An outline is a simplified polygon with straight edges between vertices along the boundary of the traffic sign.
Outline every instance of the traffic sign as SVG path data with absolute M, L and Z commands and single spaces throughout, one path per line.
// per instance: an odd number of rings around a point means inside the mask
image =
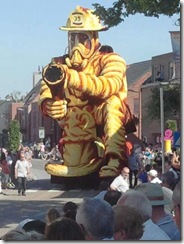
M 177 148 L 180 148 L 180 132 L 173 132 L 173 146 Z

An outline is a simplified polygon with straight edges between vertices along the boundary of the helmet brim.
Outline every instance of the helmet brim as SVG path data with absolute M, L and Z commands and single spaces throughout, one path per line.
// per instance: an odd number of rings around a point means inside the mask
M 104 31 L 108 30 L 108 27 L 104 26 L 106 27 L 97 28 L 89 29 L 91 28 L 87 29 L 81 28 L 76 27 L 78 28 L 75 27 L 71 28 L 72 27 L 69 28 L 65 26 L 63 26 L 59 27 L 60 30 L 69 31 Z

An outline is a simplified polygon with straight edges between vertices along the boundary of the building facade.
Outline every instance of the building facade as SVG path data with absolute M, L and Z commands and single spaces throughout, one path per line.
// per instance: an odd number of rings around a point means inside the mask
M 180 76 L 177 70 L 177 79 L 176 76 L 175 77 L 176 73 L 175 67 L 176 69 L 175 60 L 173 54 L 174 53 L 166 53 L 168 54 L 164 54 L 156 56 L 152 58 L 152 73 L 151 80 L 148 82 L 143 83 L 141 87 L 141 104 L 142 112 L 141 110 L 142 124 L 142 140 L 149 144 L 150 143 L 160 143 L 161 141 L 161 137 L 162 131 L 161 132 L 162 119 L 161 117 L 164 119 L 163 124 L 165 128 L 166 117 L 167 119 L 167 115 L 163 110 L 163 116 L 160 116 L 160 118 L 156 119 L 150 119 L 148 116 L 148 108 L 147 104 L 149 103 L 150 98 L 152 95 L 152 89 L 156 87 L 159 89 L 162 86 L 164 90 L 164 87 L 176 84 L 180 84 Z M 176 120 L 176 116 L 173 114 L 174 115 L 169 118 L 172 120 Z M 157 97 L 158 100 L 162 99 L 163 101 L 163 97 L 161 98 L 159 93 L 158 99 Z M 178 127 L 180 127 L 177 120 Z M 161 105 L 161 100 L 160 103 Z

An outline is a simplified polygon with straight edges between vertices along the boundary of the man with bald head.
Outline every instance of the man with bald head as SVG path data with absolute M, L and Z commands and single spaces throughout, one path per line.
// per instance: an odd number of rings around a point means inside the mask
M 129 188 L 129 173 L 130 171 L 128 167 L 124 167 L 121 172 L 121 174 L 114 179 L 110 186 L 110 189 L 119 191 L 120 192 L 126 192 Z

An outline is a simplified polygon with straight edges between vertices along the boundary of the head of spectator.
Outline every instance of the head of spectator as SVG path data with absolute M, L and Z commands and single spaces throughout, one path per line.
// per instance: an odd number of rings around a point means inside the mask
M 154 157 L 154 161 L 156 165 L 157 166 L 162 166 L 162 154 L 160 153 L 159 152 L 155 158 Z
M 39 233 L 44 235 L 45 231 L 46 223 L 38 219 L 34 220 L 29 221 L 22 226 L 22 230 L 23 228 L 26 232 L 35 231 Z
M 112 206 L 116 205 L 119 198 L 121 197 L 122 193 L 116 190 L 111 190 L 111 189 L 107 191 L 104 196 L 104 200 L 106 201 Z
M 152 206 L 163 206 L 168 203 L 167 202 L 164 198 L 164 196 L 161 185 L 157 183 L 144 183 L 137 185 L 135 188 L 136 191 L 139 191 L 143 193 L 149 199 Z
M 26 160 L 25 154 L 23 149 L 21 150 L 20 150 L 18 154 L 18 158 L 22 161 Z
M 76 219 L 76 216 L 77 206 L 78 208 L 77 204 L 71 201 L 67 202 L 66 202 L 63 207 L 64 217 L 70 218 L 74 220 Z
M 124 193 L 123 194 L 119 199 L 117 203 L 117 205 L 123 205 L 121 206 L 127 205 L 134 208 L 138 210 L 138 211 L 141 215 L 144 221 L 144 222 L 150 219 L 152 215 L 152 207 L 150 202 L 146 196 L 143 193 L 135 191 L 136 190 L 129 190 Z
M 175 177 L 173 172 L 171 171 L 166 171 L 166 172 L 162 174 L 161 178 L 162 182 L 161 184 L 164 196 L 164 200 L 165 198 L 168 202 L 169 203 L 165 205 L 165 208 L 164 206 L 166 212 L 171 213 L 172 213 L 173 209 L 173 205 L 172 198 L 173 191 L 175 184 Z
M 143 233 L 143 225 L 144 221 L 143 218 L 139 212 L 134 208 L 126 205 L 125 206 L 117 205 L 113 206 L 113 207 L 115 218 L 115 222 L 114 239 L 119 241 L 122 240 L 138 240 L 142 237 Z
M 148 177 L 148 182 L 155 183 L 157 183 L 161 184 L 163 182 L 158 178 L 158 174 L 157 170 L 153 169 L 152 169 L 147 173 Z
M 175 219 L 177 225 L 180 231 L 181 229 L 181 181 L 179 181 L 175 187 L 173 191 L 172 199 L 174 207 L 174 211 Z
M 45 235 L 42 234 L 35 231 L 26 232 L 24 229 L 20 228 L 16 228 L 12 230 L 11 230 L 4 235 L 1 239 L 4 241 L 37 241 L 46 240 Z
M 85 235 L 86 240 L 113 240 L 114 228 L 114 212 L 110 204 L 107 202 L 101 199 L 91 198 L 84 198 L 77 209 L 76 220 L 82 227 L 84 229 Z
M 162 230 L 155 224 L 153 222 L 151 218 L 152 216 L 152 206 L 150 201 L 146 196 L 145 194 L 140 191 L 132 190 L 128 190 L 121 196 L 117 203 L 117 205 L 128 206 L 135 208 L 140 214 L 142 216 L 144 223 L 143 222 L 144 230 L 142 237 L 141 236 L 140 240 L 170 240 L 170 239 L 166 233 Z M 146 183 L 142 183 L 135 187 L 136 188 L 140 185 L 144 184 L 148 184 Z
M 171 167 L 171 162 L 172 154 L 169 154 L 165 156 L 165 160 L 164 169 L 165 173 L 167 170 L 168 172 Z
M 63 217 L 56 220 L 48 226 L 47 230 L 45 234 L 46 238 L 46 240 L 54 241 L 55 240 L 85 240 L 84 232 L 83 231 L 81 227 L 75 220 L 68 218 Z
M 32 221 L 35 219 L 31 219 L 27 218 L 27 219 L 22 220 L 24 221 L 19 222 L 19 223 L 17 227 L 18 228 L 22 228 L 27 222 Z
M 151 170 L 151 166 L 152 165 L 148 164 L 146 165 L 145 166 L 145 171 L 148 172 Z
M 104 180 L 100 181 L 100 182 L 98 186 L 98 190 L 99 192 L 103 191 L 108 190 L 110 186 L 110 182 L 105 180 Z
M 129 177 L 130 169 L 128 167 L 124 167 L 121 172 L 121 174 L 124 180 L 127 180 Z
M 51 224 L 61 217 L 60 213 L 57 208 L 51 207 L 53 208 L 49 208 L 46 214 L 46 220 L 45 233 L 47 233 L 47 230 L 50 224 Z
M 46 216 L 46 221 L 47 225 L 51 224 L 52 223 L 61 216 L 59 211 L 55 208 L 51 208 L 47 211 Z
M 176 225 L 171 214 L 170 213 L 166 213 L 165 209 L 165 205 L 169 202 L 164 199 L 164 195 L 161 184 L 156 183 L 144 183 L 139 185 L 134 189 L 141 192 L 145 194 L 150 201 L 150 202 L 152 206 L 152 218 L 151 216 L 152 221 L 156 224 L 168 235 L 171 240 L 180 240 L 180 234 L 179 230 Z
M 161 175 L 161 179 L 162 181 L 161 185 L 170 189 L 173 190 L 175 186 L 175 179 L 174 175 L 172 171 L 167 171 Z
M 157 214 L 161 212 L 163 216 L 164 206 L 165 204 L 169 204 L 168 203 L 164 198 L 164 196 L 162 188 L 160 184 L 156 183 L 143 183 L 138 185 L 135 188 L 135 190 L 140 192 L 144 194 L 149 199 L 152 206 L 152 214 L 151 219 L 152 217 L 153 222 L 156 222 L 157 217 L 158 218 Z M 159 212 L 158 210 L 159 208 Z
M 110 187 L 110 182 L 107 180 L 104 180 L 100 181 L 100 182 L 98 186 L 98 191 L 97 195 L 94 196 L 94 198 L 97 198 L 104 199 L 104 196 L 108 189 L 109 191 Z

